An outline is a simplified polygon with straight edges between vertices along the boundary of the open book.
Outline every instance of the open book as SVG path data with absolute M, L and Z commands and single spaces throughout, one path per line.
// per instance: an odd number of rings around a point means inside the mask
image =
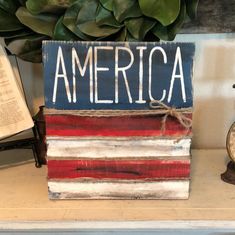
M 34 124 L 29 111 L 26 104 L 24 96 L 22 92 L 21 84 L 18 84 L 14 73 L 10 63 L 3 47 L 0 44 L 0 139 L 17 133 L 27 129 L 32 128 Z

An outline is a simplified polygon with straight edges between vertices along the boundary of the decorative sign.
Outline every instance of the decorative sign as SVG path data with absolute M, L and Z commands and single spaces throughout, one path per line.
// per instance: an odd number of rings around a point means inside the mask
M 132 42 L 128 43 L 120 42 L 60 42 L 46 41 L 43 45 L 46 108 L 45 112 L 48 170 L 48 178 L 49 198 L 54 199 L 185 199 L 189 197 L 190 168 L 190 152 L 192 128 L 192 74 L 195 46 L 191 43 L 156 43 Z
M 149 105 L 151 101 L 158 100 L 171 107 L 182 108 L 192 107 L 192 86 L 191 82 L 195 45 L 192 43 L 182 43 L 128 42 L 67 42 L 45 41 L 43 44 L 43 49 L 45 88 L 45 100 L 47 108 L 61 110 L 86 110 L 97 109 L 144 110 L 149 109 Z

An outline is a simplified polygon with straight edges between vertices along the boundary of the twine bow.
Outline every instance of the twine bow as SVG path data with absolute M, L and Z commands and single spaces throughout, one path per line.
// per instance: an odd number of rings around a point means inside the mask
M 155 101 L 150 101 L 149 105 L 150 109 L 148 110 L 63 110 L 45 109 L 45 114 L 55 114 L 60 115 L 58 114 L 66 115 L 64 114 L 91 117 L 114 117 L 133 116 L 137 116 L 164 115 L 163 119 L 162 120 L 162 131 L 165 131 L 166 121 L 169 115 L 170 116 L 175 117 L 179 122 L 185 129 L 190 129 L 192 126 L 192 122 L 191 118 L 186 115 L 192 113 L 192 108 L 179 108 L 179 109 L 172 107 L 168 106 L 162 102 L 158 100 L 153 100 Z
M 158 100 L 154 100 L 149 103 L 150 108 L 156 110 L 156 114 L 165 114 L 162 120 L 162 131 L 165 131 L 166 121 L 169 115 L 170 116 L 175 117 L 179 122 L 181 125 L 187 129 L 191 128 L 192 126 L 192 119 L 186 116 L 188 115 L 185 114 L 189 114 L 192 113 L 192 108 L 182 108 L 178 109 L 173 107 L 168 106 L 162 102 Z

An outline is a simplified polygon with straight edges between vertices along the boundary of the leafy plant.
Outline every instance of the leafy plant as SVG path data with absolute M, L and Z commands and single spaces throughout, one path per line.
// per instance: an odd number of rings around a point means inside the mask
M 0 0 L 0 36 L 4 38 L 6 46 L 10 52 L 25 60 L 33 62 L 41 62 L 41 40 L 88 40 L 125 41 L 148 41 L 173 40 L 187 18 L 195 19 L 196 15 L 196 11 L 199 0 L 39 0 Z

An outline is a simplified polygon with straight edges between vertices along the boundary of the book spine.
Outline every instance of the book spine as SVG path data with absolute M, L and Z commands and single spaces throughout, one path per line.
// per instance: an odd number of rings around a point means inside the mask
M 138 181 L 129 181 L 131 180 L 123 181 L 88 181 L 83 181 L 71 182 L 67 181 L 61 182 L 50 180 L 48 181 L 49 195 L 49 199 L 187 199 L 189 195 L 189 180 L 181 180 L 159 181 L 148 182 Z
M 126 179 L 131 180 L 144 179 L 147 181 L 151 180 L 170 179 L 188 179 L 190 172 L 190 160 L 162 160 L 158 159 L 144 160 L 135 160 L 131 159 L 119 160 L 100 160 L 94 159 L 72 160 L 48 160 L 48 179 L 76 179 L 81 178 L 108 179 Z
M 142 136 L 160 136 L 158 137 L 167 136 L 175 137 L 182 136 L 190 136 L 192 132 L 191 128 L 187 129 L 179 123 L 177 119 L 172 117 L 168 117 L 163 127 L 162 119 L 162 115 L 154 116 L 141 116 L 109 117 L 85 117 L 73 115 L 45 115 L 46 123 L 46 130 L 47 136 L 105 136 L 115 137 Z M 188 115 L 188 117 L 192 118 L 192 115 Z
M 94 158 L 125 158 L 134 156 L 138 158 L 142 157 L 169 156 L 190 156 L 190 151 L 191 139 L 187 138 L 178 140 L 176 139 L 131 139 L 131 137 L 128 141 L 124 140 L 114 140 L 116 139 L 104 140 L 100 139 L 96 140 L 92 139 L 74 140 L 61 140 L 47 140 L 48 147 L 47 154 L 48 157 L 56 157 L 58 158 L 66 156 L 77 158 L 90 158 L 91 156 Z

